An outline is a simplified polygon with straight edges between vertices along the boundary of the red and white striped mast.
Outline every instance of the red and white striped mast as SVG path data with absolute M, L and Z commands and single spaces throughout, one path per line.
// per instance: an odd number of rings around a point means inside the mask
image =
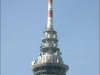
M 49 29 L 53 29 L 53 0 L 48 0 L 48 14 L 47 27 Z

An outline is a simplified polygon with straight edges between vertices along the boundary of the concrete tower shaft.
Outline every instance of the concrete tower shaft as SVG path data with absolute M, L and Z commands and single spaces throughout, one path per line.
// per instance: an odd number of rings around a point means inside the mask
M 48 0 L 48 15 L 47 28 L 49 29 L 53 29 L 53 1 L 52 0 Z

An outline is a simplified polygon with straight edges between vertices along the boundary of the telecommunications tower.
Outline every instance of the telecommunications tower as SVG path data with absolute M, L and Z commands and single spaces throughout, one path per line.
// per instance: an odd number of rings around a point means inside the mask
M 33 60 L 32 63 L 32 64 L 31 68 L 34 74 L 35 75 L 66 75 L 66 71 L 67 72 L 69 68 L 67 64 L 66 66 L 62 60 L 61 54 L 63 54 L 59 51 L 61 50 L 57 47 L 58 45 L 57 33 L 53 28 L 53 0 L 48 0 L 48 18 L 46 28 L 44 32 L 45 36 L 45 38 L 42 38 L 43 45 L 40 46 L 40 48 L 41 54 L 40 52 L 38 58 Z

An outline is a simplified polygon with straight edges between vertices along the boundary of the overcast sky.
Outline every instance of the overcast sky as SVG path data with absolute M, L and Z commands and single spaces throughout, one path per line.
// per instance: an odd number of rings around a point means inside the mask
M 54 28 L 57 32 L 59 41 L 58 43 L 58 47 L 59 47 L 62 53 L 62 57 L 65 64 L 69 65 L 69 70 L 67 74 L 65 75 L 99 75 L 99 0 L 55 0 L 53 1 L 54 21 Z M 31 64 L 31 62 L 34 58 L 38 57 L 38 53 L 41 52 L 39 48 L 42 42 L 41 41 L 41 37 L 45 37 L 43 33 L 44 29 L 45 29 L 45 25 L 47 22 L 47 0 L 1 0 L 1 75 L 33 75 L 33 74 L 30 68 Z

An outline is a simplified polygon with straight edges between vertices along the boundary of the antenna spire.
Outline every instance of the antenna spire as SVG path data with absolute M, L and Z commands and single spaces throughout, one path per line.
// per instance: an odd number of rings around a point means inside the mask
M 48 15 L 47 28 L 49 29 L 53 29 L 53 1 L 52 0 L 48 0 Z

